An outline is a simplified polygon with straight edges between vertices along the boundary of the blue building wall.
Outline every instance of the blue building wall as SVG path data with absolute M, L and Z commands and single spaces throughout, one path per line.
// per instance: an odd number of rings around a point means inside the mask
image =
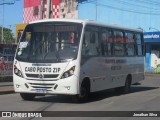
M 151 68 L 151 44 L 146 44 L 146 70 L 150 70 Z
M 79 0 L 78 11 L 78 18 L 80 19 L 84 19 L 95 20 L 101 22 L 109 23 L 112 24 L 116 24 L 130 27 L 137 28 L 141 28 L 145 30 L 143 31 L 155 31 L 155 28 L 159 30 L 160 30 L 160 22 L 158 21 L 160 18 L 160 9 L 159 5 L 160 5 L 160 1 L 158 2 L 153 0 L 147 1 L 141 1 L 139 2 L 135 0 L 97 0 L 97 4 L 96 5 L 96 0 Z M 97 9 L 97 18 L 96 15 L 96 7 Z M 150 26 L 152 28 L 154 28 L 149 30 Z
M 153 68 L 151 66 L 151 58 L 152 60 L 151 56 L 151 52 L 152 50 L 156 50 L 160 52 L 160 32 L 144 32 L 144 38 L 146 50 L 146 69 L 147 71 L 151 71 Z M 156 48 L 155 46 L 156 44 Z

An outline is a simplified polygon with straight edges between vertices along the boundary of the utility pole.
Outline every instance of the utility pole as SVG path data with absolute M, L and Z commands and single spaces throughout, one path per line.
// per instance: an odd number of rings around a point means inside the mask
M 44 4 L 45 0 L 41 0 L 41 6 L 40 15 L 40 19 L 43 19 L 44 17 L 44 6 L 45 2 Z
M 3 44 L 4 37 L 3 32 L 4 19 L 4 0 L 2 0 L 2 25 L 1 30 L 2 28 L 1 33 L 1 43 Z
M 51 0 L 48 0 L 47 3 L 47 17 L 48 19 L 51 18 Z

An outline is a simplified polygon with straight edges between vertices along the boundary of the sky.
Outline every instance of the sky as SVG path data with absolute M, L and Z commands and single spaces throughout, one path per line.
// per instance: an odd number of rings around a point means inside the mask
M 146 31 L 152 31 L 156 30 L 160 31 L 160 21 L 159 23 L 160 15 L 160 6 L 159 8 L 160 3 L 159 0 L 138 0 L 140 2 L 137 2 L 137 0 L 111 0 L 99 0 L 97 7 L 98 16 L 97 20 L 101 22 L 106 21 L 104 22 L 118 24 L 127 26 L 139 28 L 143 28 L 145 32 Z M 8 0 L 4 0 L 4 2 L 13 2 L 15 1 L 15 4 L 11 5 L 4 4 L 4 27 L 6 27 L 12 29 L 13 33 L 15 33 L 15 25 L 23 23 L 23 4 L 24 0 Z M 88 19 L 89 16 L 95 18 L 95 1 L 97 0 L 81 0 L 84 1 L 88 1 L 89 6 L 85 7 L 86 6 L 81 6 L 86 4 L 79 5 L 79 19 Z M 2 5 L 0 5 L 0 26 L 2 25 Z M 0 4 L 2 3 L 2 0 L 0 0 Z M 150 30 L 149 29 L 149 28 L 155 28 Z M 90 8 L 94 7 L 93 8 L 93 9 Z M 106 12 L 101 12 L 104 11 Z
M 4 27 L 9 28 L 11 29 L 14 34 L 15 34 L 15 26 L 16 24 L 20 24 L 23 23 L 23 2 L 24 0 L 4 0 L 5 3 L 9 3 L 11 2 L 13 3 L 15 1 L 15 3 L 11 5 L 5 4 L 4 7 Z M 1 4 L 0 6 L 0 26 L 2 26 L 2 10 L 3 12 L 2 8 L 3 8 Z M 0 0 L 0 5 L 2 2 L 2 0 Z
M 86 19 L 95 20 L 99 22 L 103 22 L 111 24 L 115 24 L 133 28 L 139 28 L 144 30 L 144 32 L 147 32 L 160 31 L 160 21 L 159 23 L 160 17 L 160 0 L 97 0 L 97 2 L 96 4 L 96 0 L 83 0 L 84 2 L 83 1 L 80 5 L 79 3 L 78 13 L 79 19 Z

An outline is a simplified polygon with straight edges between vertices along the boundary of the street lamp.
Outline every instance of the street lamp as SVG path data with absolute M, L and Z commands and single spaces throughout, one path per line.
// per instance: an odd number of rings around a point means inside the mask
M 146 31 L 143 29 L 144 28 L 139 27 L 137 28 L 141 30 L 144 32 Z
M 149 30 L 153 29 L 159 32 L 159 29 L 151 27 L 149 27 Z

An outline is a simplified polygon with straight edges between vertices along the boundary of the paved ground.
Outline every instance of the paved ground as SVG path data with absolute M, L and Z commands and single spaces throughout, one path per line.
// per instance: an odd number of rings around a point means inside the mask
M 140 113 L 149 111 L 149 112 L 153 111 L 153 113 L 160 112 L 160 76 L 158 75 L 147 75 L 146 80 L 139 82 L 142 84 L 134 85 L 132 87 L 132 93 L 128 94 L 116 94 L 115 92 L 111 91 L 106 91 L 98 93 L 91 95 L 89 102 L 85 103 L 79 104 L 73 102 L 70 96 L 52 95 L 42 96 L 38 96 L 32 101 L 26 101 L 22 100 L 22 99 L 18 93 L 12 94 L 6 94 L 0 95 L 0 111 L 20 111 L 18 112 L 25 111 L 33 112 L 40 111 L 45 112 L 50 111 L 54 115 L 56 111 L 87 111 L 83 113 L 87 114 L 89 110 L 90 111 L 118 111 L 116 112 L 123 111 L 127 111 L 127 112 L 131 111 L 135 111 L 136 114 L 140 112 Z M 98 120 L 96 119 L 105 120 L 159 120 L 159 118 L 157 117 L 111 117 L 79 117 L 63 117 L 63 114 L 62 117 L 56 117 L 52 118 L 48 117 L 44 118 L 10 118 L 10 120 L 45 120 L 76 120 Z M 8 84 L 4 84 L 0 86 L 3 88 L 3 86 L 8 87 L 12 87 L 6 85 Z M 0 120 L 6 120 L 6 118 L 0 118 Z M 92 115 L 96 115 L 94 114 L 92 113 Z M 79 115 L 81 116 L 81 114 L 77 114 Z

